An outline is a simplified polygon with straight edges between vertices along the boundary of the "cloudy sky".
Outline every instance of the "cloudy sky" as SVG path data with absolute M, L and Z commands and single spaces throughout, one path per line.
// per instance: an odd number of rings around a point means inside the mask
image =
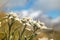
M 38 19 L 39 20 L 44 22 L 49 25 L 54 24 L 60 24 L 60 0 L 0 0 L 0 9 L 1 7 L 0 11 L 2 9 L 5 11 L 13 11 L 18 13 L 19 15 L 20 13 L 21 18 L 24 17 L 30 17 L 36 20 Z

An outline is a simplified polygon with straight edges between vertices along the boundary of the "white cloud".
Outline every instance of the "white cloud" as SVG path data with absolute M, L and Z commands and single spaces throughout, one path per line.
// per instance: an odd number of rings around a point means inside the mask
M 38 10 L 39 11 L 31 10 L 24 10 L 17 12 L 20 16 L 20 17 L 24 18 L 22 17 L 30 17 L 36 20 L 37 20 L 37 19 L 45 22 L 48 23 L 48 22 L 53 23 L 58 23 L 60 19 L 60 17 L 53 19 L 50 17 L 44 14 L 42 11 Z
M 37 10 L 41 10 L 39 9 L 44 10 L 47 11 L 45 10 L 57 9 L 58 8 L 59 10 L 60 6 L 60 0 L 36 0 L 33 5 L 32 8 L 32 9 Z
M 38 15 L 42 14 L 42 11 L 38 11 L 30 10 L 23 10 L 19 12 L 18 12 L 22 18 L 25 17 L 29 17 L 34 18 L 38 17 Z
M 59 31 L 60 32 L 60 17 L 57 17 L 57 18 L 53 19 L 50 21 L 51 22 L 51 24 L 49 24 L 50 25 L 50 27 L 53 27 L 55 31 Z M 48 24 L 47 25 L 48 25 Z
M 37 17 L 41 14 L 43 13 L 40 11 L 34 11 L 36 12 L 32 12 L 30 15 L 31 18 L 33 18 Z
M 28 15 L 28 10 L 27 12 L 26 10 L 22 12 L 22 17 L 27 17 Z
M 34 0 L 33 5 L 31 6 L 31 8 L 30 8 L 31 10 L 43 10 L 43 11 L 52 10 L 52 9 L 59 9 L 60 8 L 60 0 Z M 18 6 L 23 7 L 26 6 L 31 0 L 2 0 L 0 1 L 0 8 L 1 6 L 6 3 L 6 5 L 4 6 L 4 8 L 9 8 L 7 10 L 10 11 L 9 9 L 15 8 L 14 7 L 18 7 Z M 8 2 L 7 1 L 8 1 Z M 6 2 L 7 2 L 7 3 Z M 5 9 L 4 10 L 5 10 Z
M 34 19 L 35 20 L 39 20 L 44 22 L 48 24 L 50 23 L 47 23 L 51 21 L 51 18 L 46 15 L 44 15 L 44 13 L 42 11 L 38 10 L 39 11 L 31 10 L 23 10 L 19 12 L 18 11 L 18 15 L 19 13 L 21 18 L 26 17 L 30 17 Z
M 55 28 L 53 29 L 57 31 L 60 30 L 60 17 L 58 17 L 54 19 L 51 18 L 44 14 L 44 13 L 40 11 L 28 10 L 29 11 L 25 10 L 20 11 L 18 14 L 20 14 L 20 17 L 30 17 L 34 19 L 35 20 L 39 20 L 43 22 L 49 27 L 50 27 L 54 26 Z
M 0 1 L 0 5 L 4 5 L 5 4 L 5 6 L 4 6 L 5 8 L 13 8 L 13 7 L 17 7 L 17 6 L 25 6 L 29 2 L 29 0 L 2 0 Z M 7 2 L 8 1 L 8 2 Z M 5 4 L 6 3 L 6 4 Z
M 59 23 L 60 21 L 60 17 L 56 17 L 58 18 L 53 19 L 51 22 L 55 24 L 55 23 Z
M 34 0 L 34 2 L 31 8 L 31 9 L 38 10 L 44 10 L 57 9 L 58 8 L 59 10 L 60 6 L 60 0 Z M 10 1 L 7 0 L 1 0 L 0 3 L 0 5 L 2 5 L 6 3 L 8 1 L 8 3 L 4 6 L 7 8 L 11 8 L 19 6 L 24 6 L 28 4 L 29 1 L 30 3 L 30 0 L 9 0 Z

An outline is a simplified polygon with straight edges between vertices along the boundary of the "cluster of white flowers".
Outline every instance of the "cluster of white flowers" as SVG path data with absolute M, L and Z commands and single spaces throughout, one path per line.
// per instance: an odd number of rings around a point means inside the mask
M 44 29 L 48 29 L 43 22 L 37 21 L 35 21 L 29 17 L 27 17 L 20 19 L 19 18 L 17 14 L 13 12 L 9 12 L 8 15 L 9 17 L 10 15 L 9 19 L 14 18 L 14 19 L 20 21 L 18 22 L 23 23 L 24 26 L 25 24 L 30 28 L 34 26 L 38 27 L 36 28 Z M 25 28 L 29 30 L 31 29 Z
M 43 29 L 47 29 L 47 28 L 44 23 L 39 21 L 35 21 L 30 18 L 25 18 L 21 19 L 21 22 L 27 25 L 29 27 L 25 29 L 30 30 L 32 30 L 30 29 L 34 26 L 36 26 L 36 28 Z
M 6 17 L 3 18 L 8 18 L 5 21 L 8 22 L 9 25 L 11 25 L 13 23 L 17 21 L 20 22 L 23 25 L 23 27 L 25 27 L 26 30 L 28 30 L 28 31 L 32 31 L 33 33 L 36 33 L 37 35 L 41 33 L 40 30 L 44 31 L 44 28 L 46 30 L 47 29 L 49 30 L 49 29 L 52 29 L 52 28 L 48 28 L 47 26 L 45 26 L 45 24 L 42 22 L 38 20 L 36 21 L 29 17 L 26 17 L 21 19 L 18 17 L 18 15 L 15 13 L 14 12 L 9 12 Z M 40 38 L 38 40 L 48 40 L 48 38 L 45 37 L 44 38 Z M 10 36 L 10 39 L 12 39 L 13 36 Z M 1 22 L 0 22 L 0 27 L 1 27 Z M 50 39 L 50 40 L 53 40 L 53 39 Z M 20 25 L 19 26 L 20 26 Z M 38 30 L 37 29 L 38 29 Z M 25 31 L 25 30 L 24 30 Z M 37 31 L 36 30 L 37 30 Z M 25 36 L 26 37 L 26 36 Z
M 18 15 L 17 14 L 13 12 L 9 12 L 8 14 L 7 12 L 7 16 L 3 18 L 10 18 L 8 19 L 14 18 L 14 19 L 19 21 L 20 20 Z
M 18 17 L 18 15 L 17 14 L 13 12 L 9 12 L 9 15 L 14 17 Z

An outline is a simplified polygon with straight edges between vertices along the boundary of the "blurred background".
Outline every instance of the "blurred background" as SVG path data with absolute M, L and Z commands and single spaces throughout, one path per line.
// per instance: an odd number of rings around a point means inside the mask
M 59 31 L 60 31 L 60 0 L 0 0 L 0 11 L 11 12 L 12 11 L 17 13 L 20 17 L 21 18 L 26 17 L 30 17 L 34 19 L 35 20 L 39 20 L 43 22 L 48 26 L 46 27 L 54 27 L 54 30 Z

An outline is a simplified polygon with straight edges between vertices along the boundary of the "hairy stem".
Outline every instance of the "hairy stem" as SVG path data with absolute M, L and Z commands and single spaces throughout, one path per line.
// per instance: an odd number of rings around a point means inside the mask
M 18 40 L 21 40 L 23 34 L 24 34 L 26 26 L 26 23 L 25 25 L 22 32 L 20 36 L 20 39 Z

